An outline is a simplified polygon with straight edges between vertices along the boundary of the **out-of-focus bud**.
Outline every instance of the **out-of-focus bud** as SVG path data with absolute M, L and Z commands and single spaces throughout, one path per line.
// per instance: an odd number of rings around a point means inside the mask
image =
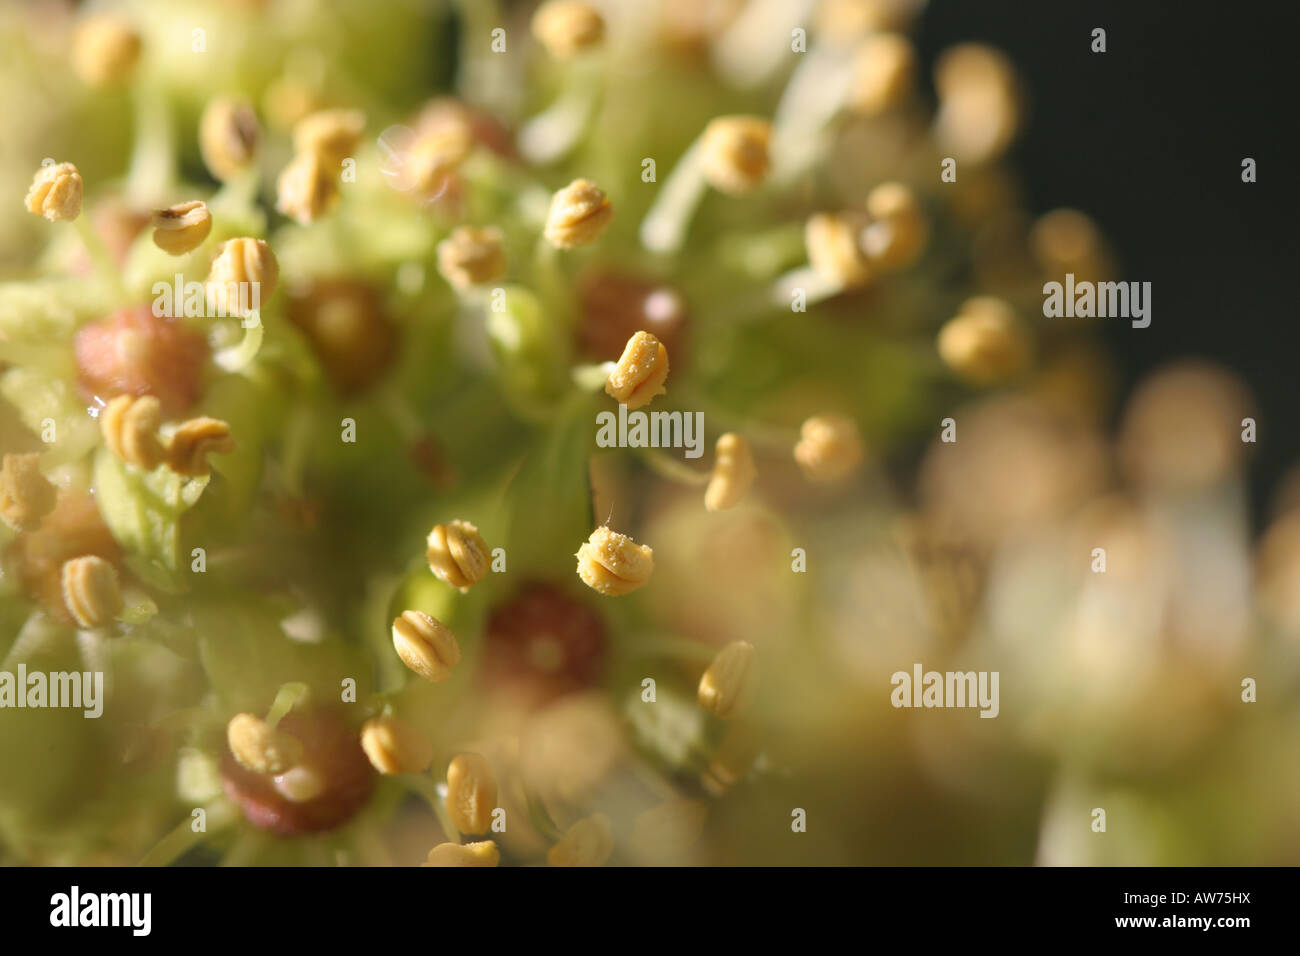
M 746 641 L 734 641 L 721 649 L 701 678 L 698 688 L 698 699 L 701 707 L 723 719 L 729 719 L 741 715 L 751 704 L 756 689 L 757 673 L 753 659 L 754 647 Z
M 729 510 L 742 500 L 756 479 L 757 473 L 749 443 L 740 434 L 726 433 L 719 438 L 716 444 L 716 458 L 714 467 L 705 495 L 705 506 L 708 511 Z
M 431 867 L 495 867 L 499 864 L 500 854 L 494 841 L 489 840 L 465 844 L 445 843 L 437 845 L 428 853 L 426 862 L 420 865 Z
M 868 36 L 855 50 L 853 65 L 854 75 L 848 98 L 849 108 L 862 116 L 875 116 L 903 102 L 911 91 L 916 73 L 916 56 L 911 42 L 904 36 L 893 33 L 879 33 Z
M 1137 388 L 1125 412 L 1121 428 L 1119 453 L 1122 466 L 1132 481 L 1144 489 L 1170 493 L 1208 487 L 1228 477 L 1240 465 L 1249 446 L 1242 441 L 1243 419 L 1251 415 L 1252 400 L 1240 381 L 1219 368 L 1204 362 L 1185 361 L 1158 371 Z
M 446 808 L 452 823 L 460 832 L 468 834 L 480 834 L 488 832 L 491 827 L 493 812 L 497 805 L 497 782 L 491 767 L 483 756 L 473 753 L 464 753 L 456 756 L 451 762 L 447 771 L 447 785 Z
M 131 75 L 139 58 L 141 47 L 140 36 L 124 18 L 111 14 L 99 14 L 87 17 L 77 25 L 73 38 L 71 58 L 74 70 L 83 81 L 92 86 L 101 87 L 121 82 Z
M 415 727 L 394 717 L 377 717 L 366 721 L 361 730 L 361 744 L 372 765 L 382 774 L 420 773 L 427 769 L 432 762 L 434 754 L 433 745 L 428 738 Z
M 504 238 L 500 229 L 493 227 L 480 228 L 464 226 L 453 231 L 449 237 L 437 245 L 438 272 L 455 288 L 461 290 L 499 280 L 505 276 L 507 267 L 504 246 Z
M 303 332 L 332 385 L 343 395 L 353 394 L 372 386 L 391 365 L 397 351 L 397 328 L 388 314 L 380 291 L 367 282 L 351 279 L 336 279 L 291 285 L 288 289 L 287 319 Z
M 325 216 L 337 202 L 339 195 L 335 169 L 319 154 L 314 152 L 304 152 L 296 155 L 284 169 L 277 182 L 277 196 L 276 209 L 300 224 L 307 225 Z
M 712 120 L 705 129 L 700 142 L 702 168 L 705 178 L 715 189 L 728 194 L 739 196 L 753 191 L 765 181 L 770 167 L 769 148 L 772 132 L 771 122 L 756 116 L 724 116 Z
M 860 241 L 862 248 L 873 265 L 885 271 L 897 271 L 913 263 L 924 249 L 928 231 L 924 216 L 913 191 L 902 183 L 888 182 L 877 186 L 868 196 L 866 204 L 871 223 L 862 234 Z
M 38 453 L 5 454 L 0 472 L 0 519 L 16 531 L 29 531 L 39 526 L 43 518 L 54 509 L 57 498 L 57 489 L 40 472 Z
M 209 103 L 200 119 L 199 134 L 200 151 L 205 164 L 214 178 L 224 182 L 251 165 L 254 160 L 260 136 L 259 124 L 251 106 L 244 102 L 226 98 L 218 98 Z
M 859 242 L 870 221 L 864 212 L 847 211 L 839 213 L 816 213 L 808 219 L 805 229 L 805 244 L 810 265 L 818 273 L 843 289 L 853 289 L 867 285 L 873 276 L 873 267 Z
M 605 23 L 599 12 L 583 0 L 547 0 L 536 11 L 531 22 L 532 34 L 553 58 L 568 59 L 579 53 L 597 47 L 604 38 Z
M 806 420 L 801 427 L 801 438 L 794 448 L 794 458 L 807 478 L 815 482 L 834 483 L 844 480 L 857 471 L 864 458 L 864 449 L 856 424 L 844 416 L 829 414 L 815 416 Z
M 1020 122 L 1020 107 L 1014 70 L 1004 55 L 990 47 L 966 42 L 946 50 L 938 59 L 935 69 L 935 83 L 940 102 L 935 121 L 935 132 L 941 147 L 952 152 L 956 159 L 982 163 L 995 158 L 1003 152 L 1015 136 Z
M 365 114 L 358 110 L 348 109 L 329 109 L 310 114 L 295 124 L 293 132 L 294 152 L 299 155 L 308 154 L 318 156 L 332 177 L 344 160 L 354 156 L 366 125 Z
M 968 300 L 962 305 L 957 316 L 947 322 L 938 335 L 938 351 L 945 364 L 960 378 L 971 384 L 982 387 L 1000 384 L 1019 374 L 1028 364 L 1030 353 L 1028 335 L 1009 306 L 1004 301 L 991 297 L 979 297 Z

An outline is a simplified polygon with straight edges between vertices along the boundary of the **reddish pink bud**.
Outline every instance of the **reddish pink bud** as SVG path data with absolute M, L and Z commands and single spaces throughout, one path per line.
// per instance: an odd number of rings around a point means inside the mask
M 208 355 L 208 347 L 203 337 L 172 318 L 155 316 L 149 304 L 125 309 L 82 328 L 75 336 L 75 351 L 80 383 L 89 396 L 106 400 L 123 394 L 156 396 L 162 405 L 164 417 L 171 418 L 183 414 L 198 398 L 202 389 L 201 374 Z

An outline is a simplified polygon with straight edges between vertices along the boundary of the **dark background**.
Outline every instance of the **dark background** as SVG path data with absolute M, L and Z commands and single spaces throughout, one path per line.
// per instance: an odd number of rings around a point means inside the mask
M 1296 218 L 1300 165 L 1295 128 L 1300 116 L 1300 15 L 1293 0 L 1210 3 L 1161 0 L 930 0 L 916 33 L 927 75 L 939 50 L 962 40 L 985 41 L 1007 52 L 1022 74 L 1031 99 L 1028 122 L 1010 158 L 1022 176 L 1032 213 L 1065 205 L 1093 216 L 1115 248 L 1126 280 L 1152 282 L 1152 324 L 1135 330 L 1126 321 L 1105 324 L 1110 347 L 1118 359 L 1124 396 L 1144 373 L 1180 356 L 1205 356 L 1226 365 L 1249 384 L 1257 401 L 1258 443 L 1252 464 L 1252 505 L 1258 522 L 1281 473 L 1300 460 L 1300 432 L 1290 420 L 1300 408 L 1300 333 L 1295 278 L 1300 257 Z M 1241 182 L 1241 160 L 1249 156 L 1257 161 L 1257 183 Z M 1093 28 L 1106 29 L 1107 53 L 1091 53 Z

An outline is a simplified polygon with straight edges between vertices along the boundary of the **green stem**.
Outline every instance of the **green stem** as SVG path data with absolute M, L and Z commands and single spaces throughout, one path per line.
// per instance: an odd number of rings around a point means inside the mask
M 402 778 L 412 791 L 424 798 L 433 811 L 447 838 L 447 842 L 457 843 L 461 842 L 461 836 L 451 820 L 446 808 L 446 784 L 437 783 L 430 777 L 424 774 L 410 774 Z
M 214 361 L 228 372 L 237 373 L 249 366 L 260 350 L 264 334 L 263 327 L 259 317 L 255 325 L 245 327 L 245 336 L 239 345 L 221 350 L 214 357 Z
M 128 297 L 119 270 L 107 248 L 95 230 L 88 213 L 83 213 L 72 221 L 90 258 L 96 279 L 101 283 L 113 298 L 117 306 L 127 305 Z
M 169 832 L 150 850 L 141 859 L 137 865 L 141 867 L 159 867 L 169 865 L 199 844 L 209 835 L 206 831 L 194 831 L 192 817 L 184 820 Z
M 311 692 L 305 683 L 291 682 L 282 685 L 277 694 L 268 713 L 266 720 L 267 725 L 273 729 L 278 725 L 279 721 L 289 713 L 293 707 L 305 701 Z
M 711 477 L 709 472 L 697 470 L 674 458 L 659 448 L 637 448 L 638 456 L 657 474 L 674 482 L 693 486 L 707 484 Z
M 175 172 L 172 125 L 168 106 L 156 86 L 138 81 L 132 91 L 136 125 L 133 150 L 130 162 L 125 192 L 135 205 L 148 208 L 162 205 L 172 187 Z

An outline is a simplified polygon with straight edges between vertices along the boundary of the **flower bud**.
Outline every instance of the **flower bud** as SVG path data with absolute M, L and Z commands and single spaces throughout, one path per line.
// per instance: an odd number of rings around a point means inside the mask
M 428 853 L 426 862 L 420 865 L 431 867 L 495 867 L 499 864 L 500 854 L 493 840 L 465 844 L 443 843 L 436 846 Z
M 845 289 L 859 288 L 867 284 L 873 276 L 873 268 L 860 244 L 860 238 L 870 222 L 864 213 L 850 212 L 840 213 L 817 213 L 808 219 L 805 229 L 805 243 L 809 261 L 815 271 Z
M 487 574 L 489 567 L 489 550 L 474 524 L 459 520 L 454 520 L 447 525 L 436 525 L 429 534 L 427 540 L 427 556 L 431 571 L 440 579 L 464 593 Z
M 864 457 L 863 447 L 856 425 L 848 418 L 837 415 L 819 415 L 807 419 L 801 427 L 801 438 L 794 448 L 794 457 L 806 476 L 813 481 L 831 483 L 841 481 L 857 470 Z
M 568 829 L 560 840 L 546 853 L 549 865 L 560 867 L 598 867 L 608 860 L 614 849 L 614 839 L 611 823 L 604 814 L 597 813 L 577 821 Z
M 653 551 L 649 546 L 638 545 L 631 537 L 613 531 L 604 525 L 595 529 L 577 553 L 577 573 L 588 586 L 605 595 L 616 596 L 627 594 L 645 584 L 653 572 Z
M 480 834 L 488 832 L 492 823 L 492 815 L 497 803 L 497 785 L 492 769 L 484 757 L 475 753 L 464 753 L 456 756 L 451 762 L 447 771 L 447 792 L 445 804 L 452 823 L 458 831 L 468 834 Z
M 229 315 L 235 304 L 244 302 L 264 304 L 270 299 L 277 285 L 279 273 L 278 260 L 266 241 L 247 237 L 228 240 L 218 247 L 205 284 L 205 291 L 209 307 L 215 310 L 221 305 Z M 241 287 L 247 287 L 249 292 L 243 297 L 239 296 Z M 254 286 L 258 293 L 255 299 L 251 292 Z
M 1014 137 L 1020 121 L 1020 107 L 1014 70 L 1004 55 L 990 47 L 974 43 L 963 43 L 943 52 L 936 61 L 934 76 L 940 103 L 935 119 L 935 133 L 942 148 L 959 159 L 978 164 L 994 158 L 1004 151 Z
M 394 620 L 392 627 L 392 639 L 396 652 L 406 666 L 423 678 L 435 683 L 445 681 L 450 674 L 451 668 L 460 661 L 461 654 L 458 643 L 453 633 L 441 623 L 430 616 L 418 611 L 408 610 Z
M 701 678 L 698 688 L 698 700 L 701 707 L 723 719 L 730 719 L 740 715 L 750 706 L 756 685 L 756 671 L 753 659 L 754 647 L 746 641 L 734 641 L 722 648 Z
M 76 219 L 80 212 L 83 198 L 83 181 L 75 165 L 70 162 L 42 166 L 36 174 L 25 200 L 28 211 L 51 221 L 70 221 Z
M 79 23 L 73 35 L 71 58 L 73 67 L 80 78 L 89 85 L 98 87 L 107 86 L 124 80 L 131 74 L 139 58 L 141 47 L 140 37 L 123 18 L 110 14 L 89 16 Z
M 1011 309 L 1004 301 L 990 297 L 977 297 L 964 303 L 956 316 L 943 325 L 938 337 L 938 351 L 945 364 L 960 378 L 975 386 L 988 386 L 1002 383 L 1020 372 L 1028 364 L 1030 350 L 1028 338 Z
M 303 332 L 329 380 L 340 393 L 350 395 L 374 385 L 392 364 L 398 349 L 398 329 L 388 313 L 384 295 L 378 287 L 364 280 L 343 278 L 317 280 L 306 283 L 295 283 L 288 288 L 287 319 Z
M 310 114 L 296 123 L 293 132 L 294 152 L 299 155 L 317 155 L 331 174 L 340 167 L 343 161 L 352 156 L 356 151 L 366 124 L 365 114 L 358 110 L 344 109 L 329 109 Z
M 241 713 L 231 718 L 227 726 L 227 742 L 230 750 L 240 764 L 253 772 L 264 775 L 278 775 L 286 772 L 299 763 L 303 755 L 303 748 L 298 738 L 272 728 L 263 720 L 251 713 Z
M 666 392 L 664 385 L 669 372 L 669 363 L 667 350 L 654 335 L 644 331 L 638 331 L 628 340 L 622 355 L 609 375 L 605 387 L 605 392 L 630 409 L 635 409 L 648 404 L 657 396 Z
M 547 0 L 536 11 L 531 22 L 532 34 L 553 58 L 567 59 L 582 51 L 592 48 L 600 44 L 604 36 L 604 21 L 598 11 L 582 0 Z
M 206 417 L 200 417 L 183 422 L 172 435 L 166 451 L 166 465 L 181 476 L 194 477 L 210 474 L 210 467 L 206 457 L 208 453 L 229 453 L 234 451 L 235 443 L 228 424 L 222 420 Z
M 412 725 L 393 717 L 377 717 L 366 721 L 361 730 L 361 744 L 372 765 L 382 774 L 420 773 L 426 770 L 432 762 L 434 754 L 432 744 L 427 737 Z
M 766 178 L 770 164 L 768 149 L 771 136 L 771 125 L 767 120 L 753 116 L 727 116 L 715 119 L 709 123 L 703 134 L 701 143 L 703 170 L 706 179 L 715 189 L 733 195 L 742 195 L 756 189 Z
M 39 453 L 16 454 L 4 454 L 3 464 L 0 468 L 0 519 L 16 531 L 27 531 L 38 527 L 44 517 L 54 509 L 57 497 L 57 488 L 45 478 L 39 468 Z
M 191 252 L 203 243 L 210 233 L 212 224 L 211 215 L 204 201 L 194 200 L 153 212 L 152 220 L 154 230 L 152 238 L 156 246 L 171 255 L 178 256 Z
M 900 183 L 891 182 L 878 185 L 868 196 L 866 204 L 871 223 L 861 235 L 861 245 L 873 265 L 887 271 L 896 271 L 914 262 L 924 248 L 927 236 L 927 227 L 918 201 L 910 188 Z
M 450 98 L 440 98 L 434 100 L 424 108 L 417 122 L 416 137 L 405 160 L 405 178 L 424 195 L 435 195 L 443 189 L 446 179 L 471 153 L 475 144 L 475 133 L 470 112 L 459 102 Z
M 728 510 L 740 502 L 747 493 L 755 480 L 757 473 L 749 443 L 737 433 L 727 433 L 719 437 L 715 447 L 715 465 L 705 493 L 705 506 L 708 511 Z
M 606 228 L 614 215 L 613 207 L 603 191 L 593 183 L 584 179 L 577 179 L 553 195 L 543 236 L 554 246 L 561 249 L 570 249 L 593 243 Z
M 506 260 L 501 229 L 493 227 L 482 228 L 463 226 L 453 231 L 449 237 L 437 245 L 438 272 L 455 288 L 461 290 L 491 282 L 503 278 L 506 273 Z
M 321 218 L 329 212 L 340 196 L 333 171 L 316 152 L 304 152 L 296 155 L 281 173 L 277 181 L 277 196 L 276 209 L 300 224 L 307 225 Z
M 61 579 L 64 603 L 71 616 L 84 628 L 97 628 L 105 625 L 123 611 L 123 603 L 116 571 L 111 563 L 93 554 L 67 560 L 62 566 Z
M 848 100 L 850 109 L 863 116 L 874 116 L 902 102 L 912 87 L 916 71 L 916 56 L 911 42 L 903 35 L 892 33 L 876 33 L 868 36 L 859 46 L 854 54 L 853 77 Z
M 111 400 L 101 412 L 99 420 L 103 438 L 110 451 L 120 459 L 145 471 L 151 471 L 164 461 L 164 447 L 158 433 L 161 422 L 161 405 L 157 397 L 121 395 Z
M 257 118 L 251 107 L 245 102 L 219 97 L 209 103 L 200 120 L 199 133 L 200 150 L 204 163 L 215 178 L 224 182 L 253 163 L 260 135 Z
M 155 315 L 148 304 L 123 309 L 104 319 L 87 324 L 77 331 L 74 341 L 79 383 L 85 395 L 107 398 L 119 395 L 154 395 L 159 398 L 165 418 L 181 417 L 198 398 L 202 389 L 202 373 L 210 351 L 205 338 L 176 319 Z

